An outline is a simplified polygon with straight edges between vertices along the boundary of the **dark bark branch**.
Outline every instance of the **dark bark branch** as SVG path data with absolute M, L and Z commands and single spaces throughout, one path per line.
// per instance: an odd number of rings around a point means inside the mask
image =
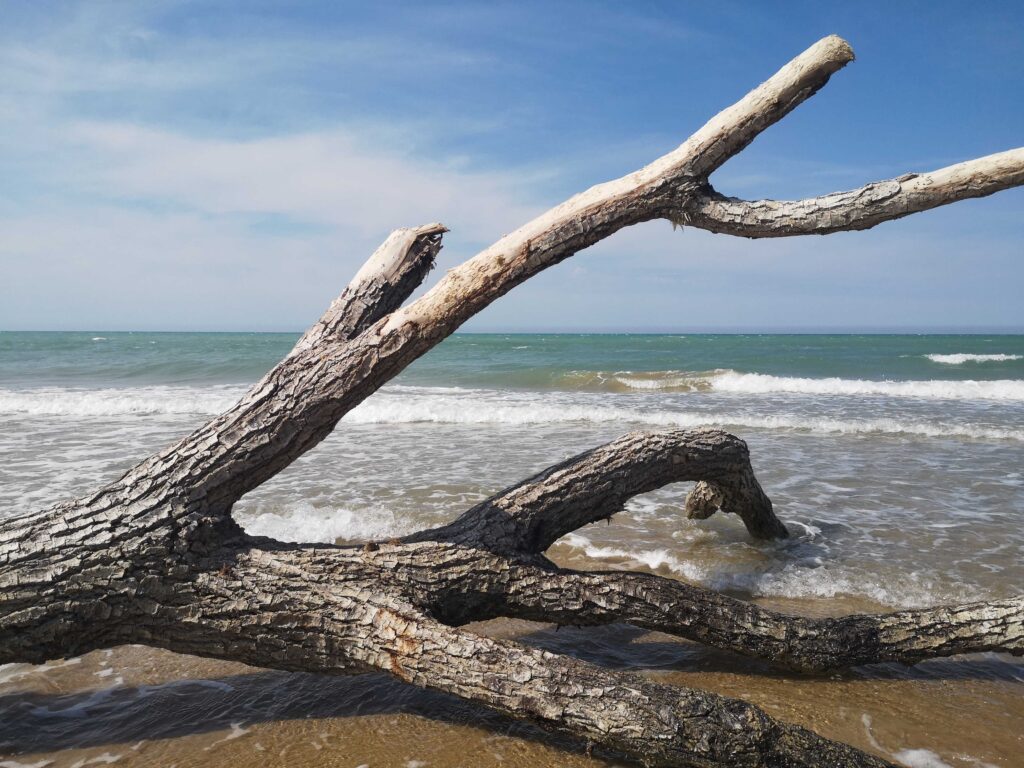
M 628 622 L 646 629 L 668 633 L 805 672 L 820 672 L 888 661 L 912 664 L 922 660 L 959 654 L 994 651 L 1024 656 L 1024 596 L 1011 599 L 873 615 L 867 614 L 818 619 L 782 614 L 679 581 L 648 574 L 620 572 L 575 573 L 525 565 L 507 578 L 506 615 L 538 621 L 582 625 Z
M 337 674 L 382 670 L 412 684 L 451 694 L 602 746 L 620 755 L 640 756 L 645 766 L 821 766 L 878 767 L 890 764 L 853 748 L 823 738 L 803 728 L 776 721 L 754 705 L 708 692 L 654 683 L 638 675 L 609 670 L 585 662 L 507 641 L 495 640 L 441 624 L 410 601 L 379 586 L 398 565 L 405 575 L 418 571 L 458 573 L 471 580 L 483 563 L 467 561 L 460 548 L 385 545 L 368 553 L 351 548 L 310 548 L 277 552 L 239 542 L 228 573 L 209 570 L 188 587 L 187 605 L 160 604 L 151 620 L 135 628 L 132 640 L 186 653 L 245 661 L 253 665 Z
M 182 456 L 191 456 L 189 492 L 192 497 L 201 494 L 208 509 L 228 511 L 238 498 L 257 487 L 323 440 L 351 407 L 349 371 L 344 362 L 349 343 L 399 307 L 420 284 L 434 264 L 445 228 L 438 223 L 415 228 L 397 230 L 384 242 L 316 324 L 300 340 L 290 354 L 249 391 L 236 406 L 168 450 L 154 457 L 148 464 L 181 463 Z M 363 390 L 361 400 L 386 382 L 386 378 Z M 147 464 L 139 468 L 148 473 Z
M 229 515 L 231 504 L 327 436 L 344 411 L 345 388 L 336 376 L 331 356 L 344 356 L 345 345 L 400 305 L 420 283 L 433 264 L 444 228 L 434 224 L 393 232 L 296 348 L 234 407 L 173 446 L 149 458 L 91 496 L 61 504 L 41 514 L 26 514 L 4 520 L 0 528 L 0 663 L 17 660 L 37 662 L 123 642 L 124 623 L 138 621 L 150 606 L 140 599 L 145 584 L 190 571 L 196 559 L 217 548 L 222 539 L 240 533 Z
M 388 615 L 382 651 L 372 663 L 411 683 L 454 694 L 516 717 L 525 717 L 546 728 L 585 738 L 619 754 L 640 756 L 645 766 L 796 766 L 873 767 L 890 766 L 888 762 L 850 747 L 823 738 L 803 728 L 776 721 L 752 704 L 699 690 L 660 685 L 633 674 L 609 671 L 568 657 L 487 638 L 408 616 L 393 619 Z
M 788 535 L 752 472 L 747 444 L 730 434 L 714 429 L 636 432 L 562 462 L 478 504 L 453 523 L 436 530 L 411 535 L 407 541 L 433 540 L 483 544 L 497 552 L 542 552 L 567 533 L 591 523 L 611 518 L 631 497 L 680 481 L 705 481 L 695 490 L 701 499 L 699 504 L 688 499 L 685 505 L 691 517 L 705 518 L 719 508 L 739 515 L 754 538 L 783 538 Z M 717 489 L 713 495 L 705 492 L 711 488 Z

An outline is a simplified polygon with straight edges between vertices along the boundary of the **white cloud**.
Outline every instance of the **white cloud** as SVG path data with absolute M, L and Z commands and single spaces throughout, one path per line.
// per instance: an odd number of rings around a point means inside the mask
M 526 203 L 528 180 L 513 173 L 475 171 L 392 151 L 344 129 L 238 141 L 198 138 L 126 124 L 89 123 L 73 125 L 68 134 L 93 159 L 89 186 L 106 195 L 170 203 L 208 214 L 274 214 L 351 231 L 362 237 L 384 233 L 395 227 L 441 220 L 466 239 L 489 240 L 526 220 L 539 209 Z

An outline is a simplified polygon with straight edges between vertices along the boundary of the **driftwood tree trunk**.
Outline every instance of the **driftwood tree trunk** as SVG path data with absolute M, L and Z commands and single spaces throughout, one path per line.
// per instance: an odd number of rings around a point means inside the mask
M 747 702 L 667 685 L 459 629 L 467 622 L 501 616 L 574 624 L 629 622 L 809 672 L 881 661 L 904 662 L 980 650 L 1024 654 L 1024 599 L 830 619 L 790 617 L 680 582 L 646 574 L 568 571 L 556 567 L 543 553 L 560 536 L 618 512 L 629 497 L 681 480 L 699 481 L 685 504 L 687 515 L 703 519 L 717 510 L 736 514 L 755 538 L 787 536 L 752 470 L 746 444 L 718 429 L 632 434 L 564 462 L 477 505 L 447 526 L 394 541 L 353 546 L 293 545 L 248 535 L 233 521 L 231 505 L 327 437 L 341 417 L 472 316 L 518 283 L 626 226 L 656 218 L 750 238 L 856 230 L 947 203 L 1024 184 L 1024 148 L 927 173 L 913 174 L 812 200 L 744 202 L 715 193 L 707 180 L 712 172 L 817 90 L 854 56 L 846 42 L 832 36 L 817 43 L 732 107 L 721 112 L 678 149 L 626 177 L 594 187 L 544 214 L 452 271 L 421 299 L 402 307 L 433 265 L 445 229 L 437 224 L 394 232 L 292 352 L 230 410 L 93 494 L 38 513 L 5 519 L 0 527 L 0 662 L 36 663 L 129 642 L 267 667 L 338 674 L 383 670 L 411 683 L 446 692 L 581 738 L 653 766 L 878 766 L 885 761 L 777 720 Z

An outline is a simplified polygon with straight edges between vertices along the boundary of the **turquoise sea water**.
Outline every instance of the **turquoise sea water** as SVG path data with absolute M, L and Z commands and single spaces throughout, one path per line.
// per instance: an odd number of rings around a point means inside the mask
M 1024 335 L 717 335 L 457 334 L 348 415 L 327 443 L 240 504 L 239 513 L 255 530 L 291 539 L 356 539 L 400 532 L 449 519 L 471 502 L 562 458 L 632 430 L 720 426 L 745 437 L 781 511 L 806 535 L 769 556 L 727 520 L 696 532 L 728 536 L 748 565 L 734 574 L 718 566 L 725 550 L 694 556 L 671 490 L 632 501 L 633 517 L 618 532 L 581 531 L 565 540 L 583 553 L 642 564 L 756 595 L 854 595 L 896 605 L 926 602 L 933 593 L 965 597 L 1007 592 L 1024 576 L 1024 479 Z M 0 514 L 39 507 L 95 485 L 226 408 L 293 346 L 298 334 L 72 333 L 0 333 Z M 923 558 L 919 550 L 942 545 L 960 528 L 960 547 Z M 903 589 L 891 590 L 888 581 L 897 572 L 907 579 Z
M 584 388 L 589 380 L 573 375 L 584 372 L 705 372 L 723 370 L 793 377 L 924 380 L 976 380 L 1024 379 L 1024 335 L 920 335 L 630 334 L 456 334 L 411 367 L 401 379 L 409 383 L 446 386 L 489 386 L 503 388 Z M 287 353 L 300 334 L 262 333 L 1 332 L 0 337 L 0 386 L 85 385 L 244 383 L 255 380 Z
M 549 465 L 633 430 L 717 426 L 748 441 L 755 471 L 793 535 L 783 542 L 753 542 L 729 515 L 689 522 L 680 512 L 687 487 L 671 486 L 635 499 L 612 522 L 575 531 L 553 548 L 552 557 L 566 565 L 647 570 L 807 613 L 877 610 L 1016 595 L 1024 583 L 1024 335 L 713 335 L 459 334 L 446 341 L 353 411 L 320 446 L 235 506 L 235 515 L 249 531 L 293 541 L 351 541 L 386 538 L 447 521 L 486 496 Z M 289 350 L 299 334 L 57 333 L 0 332 L 0 515 L 28 513 L 106 482 L 151 452 L 165 447 L 230 405 Z M 310 740 L 303 730 L 276 721 L 280 708 L 307 714 L 324 697 L 360 713 L 366 698 L 396 697 L 388 683 L 374 682 L 366 689 L 275 676 L 238 688 L 224 670 L 142 649 L 121 649 L 56 666 L 4 670 L 0 682 L 14 726 L 0 729 L 0 751 L 28 764 L 76 765 L 75 760 L 136 755 L 119 742 L 164 738 L 139 765 L 204 765 L 223 744 L 241 744 L 252 719 L 277 722 L 246 737 L 290 754 Z M 1019 710 L 1021 661 L 1002 657 L 891 673 L 907 685 L 894 708 L 880 705 L 860 687 L 809 704 L 845 726 L 839 737 L 856 740 L 886 720 L 893 746 L 936 749 L 946 760 L 928 765 L 1014 765 L 1004 726 L 991 720 Z M 408 722 L 387 718 L 351 731 L 351 764 L 398 765 L 373 735 L 380 729 L 414 756 L 444 752 L 448 731 L 422 741 Z M 617 659 L 628 653 L 638 666 L 663 664 L 664 645 L 631 643 L 614 629 L 590 634 L 563 632 L 543 636 L 553 650 Z M 981 735 L 967 748 L 927 734 L 936 706 Z M 182 679 L 189 693 L 170 718 L 153 702 L 151 682 Z M 203 732 L 211 721 L 230 735 L 183 744 L 176 732 Z M 417 691 L 404 693 L 413 711 L 434 711 L 439 702 Z M 205 688 L 187 687 L 189 677 L 212 676 Z M 115 744 L 110 756 L 78 746 Z M 738 694 L 767 683 L 753 676 Z M 530 755 L 501 765 L 536 765 Z M 681 663 L 705 663 L 687 649 Z

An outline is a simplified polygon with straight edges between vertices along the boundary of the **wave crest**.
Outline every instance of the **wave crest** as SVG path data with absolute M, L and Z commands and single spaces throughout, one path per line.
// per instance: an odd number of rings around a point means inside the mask
M 782 377 L 764 374 L 729 371 L 713 378 L 713 391 L 747 394 L 785 393 L 800 394 L 856 396 L 875 396 L 932 399 L 1024 401 L 1024 380 L 1014 379 L 988 380 L 871 380 L 831 378 L 808 378 Z
M 718 369 L 705 372 L 665 371 L 633 372 L 571 371 L 559 379 L 560 389 L 625 393 L 632 392 L 707 392 L 741 394 L 796 394 L 854 396 L 873 396 L 934 399 L 1024 401 L 1024 380 L 1016 379 L 984 380 L 875 380 L 859 379 L 791 377 L 757 373 L 744 373 L 729 369 Z
M 419 388 L 407 387 L 400 397 L 387 393 L 364 403 L 344 417 L 346 423 L 385 423 L 506 424 L 519 425 L 579 422 L 600 423 L 616 422 L 641 426 L 687 428 L 710 426 L 737 427 L 771 430 L 781 429 L 826 434 L 900 434 L 927 437 L 948 437 L 1024 441 L 1024 430 L 995 427 L 914 421 L 891 418 L 857 419 L 787 415 L 761 415 L 719 412 L 696 412 L 660 410 L 643 410 L 595 404 L 574 404 L 500 399 L 492 395 L 465 390 L 458 394 L 440 395 L 428 390 L 412 391 Z
M 345 424 L 393 424 L 414 423 L 530 425 L 566 423 L 620 423 L 633 426 L 686 428 L 712 426 L 801 431 L 824 434 L 896 434 L 931 437 L 1024 441 L 1024 429 L 966 423 L 949 423 L 901 417 L 845 418 L 807 414 L 746 413 L 732 409 L 697 411 L 646 407 L 635 398 L 616 404 L 607 398 L 558 395 L 542 398 L 530 393 L 391 385 L 344 416 Z M 213 416 L 234 404 L 244 391 L 238 387 L 142 387 L 127 389 L 81 390 L 42 389 L 22 391 L 0 390 L 0 414 L 20 414 L 45 417 L 64 416 L 73 418 L 163 415 L 178 416 Z M 943 384 L 981 384 L 998 382 L 939 382 Z M 779 391 L 771 380 L 763 391 Z M 893 384 L 926 384 L 930 382 L 889 382 Z M 759 374 L 736 374 L 742 378 Z
M 953 354 L 931 354 L 925 355 L 926 358 L 936 363 L 952 365 L 960 365 L 969 362 L 981 363 L 984 362 L 1002 362 L 1019 360 L 1024 359 L 1024 355 L 1012 354 L 986 354 L 957 353 Z
M 152 386 L 153 387 L 109 388 L 92 390 L 53 388 L 43 388 L 16 391 L 0 389 L 0 413 L 39 416 L 93 416 L 219 414 L 236 402 L 244 390 L 237 387 L 215 386 L 200 388 L 186 387 Z
M 642 372 L 626 371 L 607 372 L 601 371 L 571 371 L 559 377 L 556 383 L 562 388 L 571 390 L 598 391 L 624 393 L 643 391 L 672 392 L 707 392 L 713 389 L 712 377 L 729 371 L 719 370 L 700 373 L 672 370 L 666 371 L 646 371 Z

